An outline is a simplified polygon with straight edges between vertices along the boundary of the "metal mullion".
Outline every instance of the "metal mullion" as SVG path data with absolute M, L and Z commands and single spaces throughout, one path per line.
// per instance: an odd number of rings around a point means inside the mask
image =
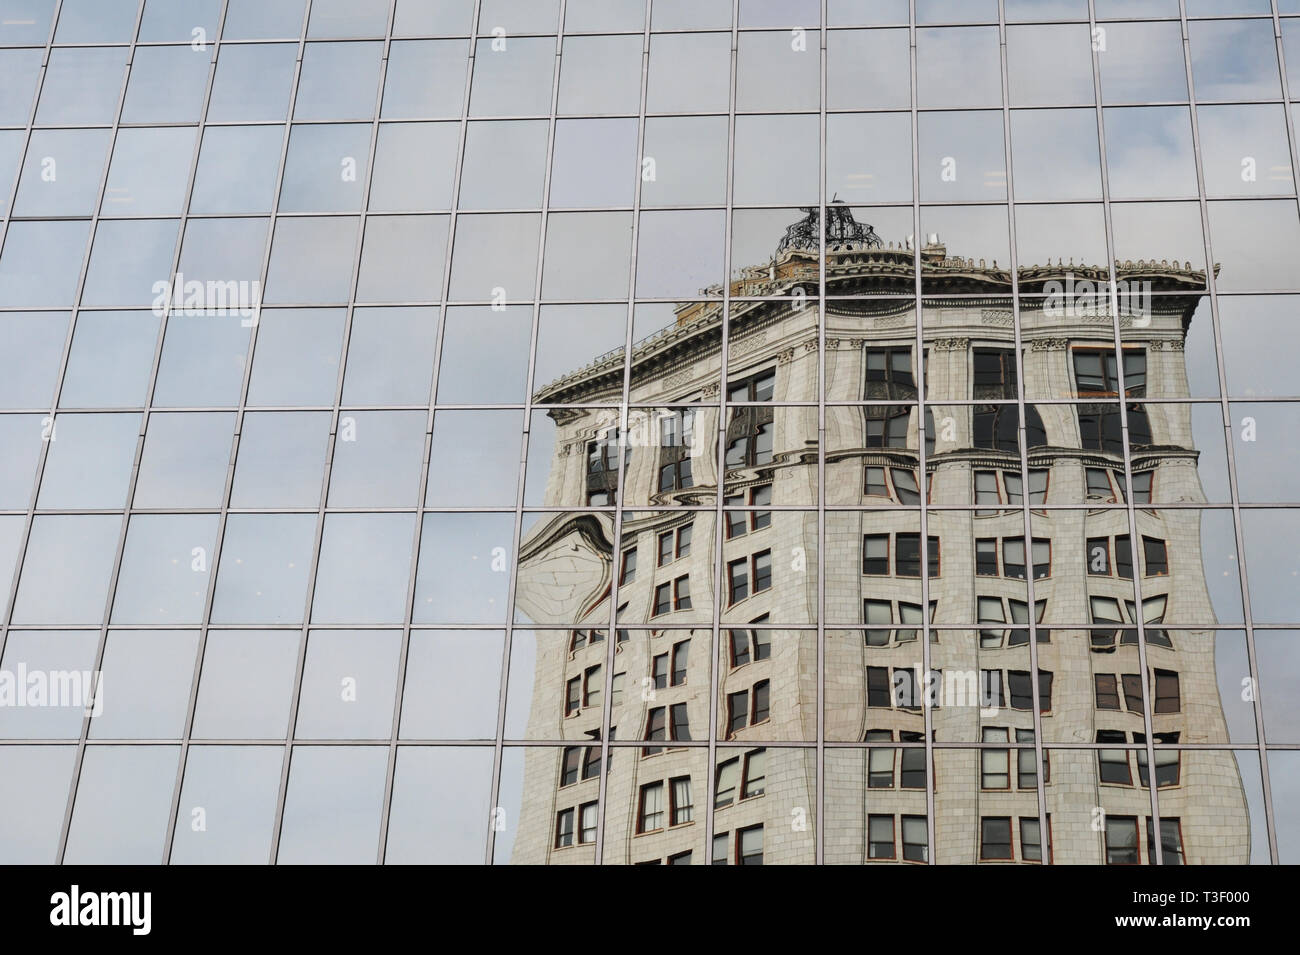
M 28 116 L 23 143 L 9 196 L 5 215 L 0 218 L 0 254 L 4 249 L 18 193 L 35 123 L 35 118 L 47 74 L 53 36 L 56 30 L 63 0 L 56 0 L 49 33 L 44 49 L 40 71 Z M 32 483 L 29 504 L 24 513 L 26 518 L 8 588 L 8 601 L 0 618 L 0 664 L 12 623 L 12 615 L 22 568 L 30 539 L 40 484 L 48 454 L 49 441 L 43 441 Z M 48 419 L 52 426 L 56 414 L 76 323 L 77 302 L 74 298 L 71 308 L 67 309 L 68 324 Z M 93 225 L 87 238 L 86 257 L 88 261 L 93 236 Z M 126 84 L 125 75 L 122 80 L 123 96 Z M 59 309 L 52 309 L 50 314 L 59 314 Z M 44 409 L 36 409 L 32 413 L 43 413 Z M 21 313 L 22 309 L 14 309 L 15 313 Z
M 134 43 L 142 22 L 144 5 L 141 1 L 136 15 L 130 48 L 115 115 L 115 121 L 92 212 L 86 250 L 81 265 L 71 312 L 71 320 L 61 374 L 66 374 L 66 366 L 78 315 L 77 307 L 83 294 L 108 179 L 120 121 L 134 64 Z M 123 560 L 132 502 L 138 477 L 148 419 L 147 406 L 141 417 L 129 483 L 121 517 L 121 525 L 100 625 L 100 633 L 96 650 L 94 673 L 101 674 L 111 615 Z M 92 716 L 89 710 L 84 713 L 60 835 L 56 859 L 60 865 L 64 861 Z M 150 395 L 155 382 L 161 353 L 162 336 L 166 323 L 165 318 L 160 324 L 150 382 Z M 62 389 L 62 376 L 57 387 L 53 411 L 51 415 L 52 427 L 57 427 L 57 401 Z M 48 453 L 48 441 L 40 467 L 42 480 Z M 93 684 L 96 698 L 101 693 L 100 678 L 95 678 Z M 33 493 L 33 510 L 39 493 L 39 483 Z M 28 541 L 23 543 L 24 561 Z M 52 430 L 51 441 L 55 440 Z
M 422 534 L 432 450 L 432 434 L 437 411 L 436 400 L 456 223 L 473 71 L 475 62 L 475 37 L 467 35 L 448 39 L 461 39 L 469 43 L 461 111 L 457 121 L 459 127 L 450 208 L 441 214 L 449 214 L 447 238 L 444 254 L 440 300 L 436 306 L 438 314 L 425 433 L 425 451 L 419 487 L 417 523 L 408 588 L 411 621 L 404 625 L 404 639 L 408 642 L 401 660 L 392 736 L 394 746 L 399 731 L 401 707 L 404 699 L 409 636 L 414 614 L 414 590 L 418 569 L 419 540 Z M 388 808 L 383 820 L 380 843 L 381 865 L 387 845 L 388 814 L 391 810 L 391 790 L 395 782 L 395 765 L 390 765 L 385 798 Z M 492 805 L 496 802 L 495 784 L 501 734 L 499 728 L 492 741 L 494 748 L 494 762 L 490 783 L 492 787 Z M 508 631 L 503 646 L 503 668 L 508 668 L 509 636 Z M 499 719 L 504 711 L 504 689 L 505 675 L 503 671 L 499 703 Z M 473 23 L 477 25 L 479 14 L 479 0 L 474 0 Z M 493 629 L 493 625 L 471 625 L 465 629 Z M 490 863 L 490 831 L 484 846 Z
M 504 757 L 503 744 L 510 656 L 512 649 L 514 629 L 514 604 L 518 579 L 518 555 L 521 542 L 528 448 L 531 440 L 531 422 L 532 378 L 534 373 L 536 344 L 540 318 L 541 298 L 554 149 L 562 59 L 563 28 L 566 0 L 560 0 L 559 21 L 555 34 L 555 51 L 552 76 L 551 104 L 548 118 L 548 136 L 542 200 L 538 224 L 538 241 L 535 269 L 527 378 L 530 383 L 525 394 L 523 436 L 514 514 L 513 551 L 507 597 L 501 697 L 499 701 L 497 750 L 494 756 L 493 805 L 498 810 L 501 765 Z M 495 848 L 495 819 L 488 832 L 487 863 L 492 864 Z M 599 860 L 601 834 L 598 821 L 596 853 Z M 606 783 L 602 762 L 601 787 Z M 468 88 L 465 107 L 468 111 Z
M 227 462 L 227 471 L 222 500 L 223 510 L 219 517 L 209 567 L 203 614 L 195 656 L 189 699 L 180 745 L 180 749 L 161 862 L 169 865 L 195 712 L 202 661 L 205 650 L 217 574 L 217 566 L 224 536 L 225 522 L 224 508 L 228 504 L 233 478 L 238 435 L 238 417 Z M 187 214 L 193 193 L 203 139 L 202 126 L 209 107 L 220 50 L 220 40 L 230 0 L 222 0 L 200 117 L 196 132 L 191 163 L 169 278 L 177 274 L 187 223 Z M 152 384 L 149 401 L 152 406 Z M 172 303 L 169 295 L 168 314 Z
M 1141 539 L 1138 533 L 1132 479 L 1132 458 L 1128 422 L 1128 399 L 1122 359 L 1123 347 L 1119 314 L 1115 246 L 1108 173 L 1107 149 L 1100 83 L 1100 66 L 1099 53 L 1093 41 L 1092 50 L 1096 116 L 1101 162 L 1103 213 L 1107 246 L 1107 264 L 1110 274 L 1108 293 L 1111 313 L 1114 348 L 1117 361 L 1118 408 L 1120 413 L 1124 478 L 1126 483 L 1124 508 L 1127 518 L 1131 553 L 1137 554 Z M 1154 833 L 1153 842 L 1154 864 L 1159 865 L 1163 862 L 1155 770 L 1153 728 L 1152 673 L 1148 665 L 1144 615 L 1140 581 L 1140 568 L 1136 567 L 1132 583 L 1136 610 L 1134 623 L 1138 633 L 1138 651 L 1143 703 L 1143 720 L 1149 771 L 1151 815 L 1148 823 Z M 1095 0 L 1089 0 L 1090 36 L 1096 37 Z M 1184 17 L 1181 29 L 1185 58 L 1187 49 L 1187 31 Z M 1186 60 L 1186 65 L 1190 89 L 1190 60 Z M 1213 270 L 1207 267 L 1207 275 Z
M 299 650 L 273 835 L 271 862 L 277 864 L 293 752 L 297 744 L 296 729 L 312 621 L 311 617 L 326 521 L 328 494 L 335 452 L 350 338 L 356 306 L 356 297 L 364 251 L 365 232 L 369 216 L 368 206 L 388 61 L 388 52 L 394 6 L 390 6 L 382 59 L 377 82 L 368 157 L 369 167 L 357 225 L 357 237 L 348 295 L 332 416 L 330 439 L 323 476 Z M 307 35 L 306 24 L 295 67 L 294 91 L 286 123 L 285 147 L 268 236 L 267 257 L 264 264 L 264 274 L 268 273 L 276 223 L 279 218 L 279 195 L 293 127 L 293 117 Z M 386 827 L 393 754 L 390 750 L 385 780 L 385 790 L 381 808 L 381 836 L 377 853 L 382 853 L 382 835 Z M 241 406 L 241 427 L 253 362 L 251 357 L 246 363 L 244 400 Z M 355 745 L 374 746 L 377 740 L 355 741 Z M 372 38 L 367 38 L 350 42 L 377 42 Z M 419 521 L 418 505 L 416 511 L 417 537 Z M 311 2 L 305 13 L 309 22 Z M 395 698 L 401 697 L 395 686 Z
M 345 350 L 341 353 L 340 376 L 346 371 L 346 343 L 350 338 L 352 316 L 356 307 L 355 294 L 361 267 L 365 229 L 369 214 L 369 202 L 377 156 L 377 143 L 381 121 L 381 112 L 391 47 L 397 0 L 390 0 L 381 61 L 377 83 L 378 87 L 370 135 L 367 176 L 361 204 L 361 221 L 345 337 Z M 385 855 L 397 750 L 396 740 L 402 704 L 410 634 L 409 612 L 402 625 L 394 697 L 394 711 L 381 805 L 380 829 L 377 847 L 376 864 L 383 865 Z M 407 603 L 408 611 L 413 600 L 415 581 L 416 557 L 418 553 L 424 496 L 424 482 L 427 476 L 429 438 L 426 432 L 425 453 L 416 506 L 413 552 L 408 579 Z M 342 407 L 341 383 L 337 400 Z M 327 489 L 323 489 L 323 502 L 327 499 Z M 294 742 L 290 739 L 287 748 L 291 751 Z M 323 534 L 324 515 L 320 519 Z
M 1025 580 L 1027 592 L 1032 713 L 1034 740 L 1036 792 L 1040 830 L 1040 863 L 1051 864 L 1050 845 L 1045 853 L 1043 848 L 1050 835 L 1043 774 L 1046 753 L 1043 738 L 1039 656 L 1037 644 L 1037 612 L 1033 566 L 1033 527 L 1028 457 L 1026 381 L 1020 302 L 1013 158 L 1011 132 L 1008 56 L 1006 40 L 1005 0 L 999 0 L 999 34 L 1004 152 L 1006 175 L 1012 310 L 1017 382 L 1016 402 L 1019 419 L 1017 430 L 1022 488 L 1021 501 L 1026 568 Z M 977 639 L 976 657 L 979 652 Z
M 918 74 L 916 0 L 909 0 L 910 13 L 909 40 L 912 170 L 913 190 L 913 236 L 912 243 L 916 324 L 915 343 L 918 431 L 918 489 L 922 490 L 920 497 L 920 536 L 924 553 L 928 553 L 928 481 L 925 443 L 925 382 L 923 300 L 921 238 L 919 139 Z M 923 707 L 926 768 L 927 864 L 935 865 L 935 831 L 937 820 L 935 806 L 935 779 L 933 710 L 929 693 L 923 693 Z M 922 564 L 921 586 L 923 667 L 928 682 L 931 665 L 928 558 Z
M 1245 555 L 1245 545 L 1235 453 L 1233 426 L 1222 344 L 1223 340 L 1217 292 L 1217 279 L 1200 141 L 1199 121 L 1184 0 L 1179 0 L 1184 25 L 1183 36 L 1186 76 L 1188 85 L 1201 218 L 1206 259 L 1206 278 L 1209 297 L 1227 457 L 1230 499 L 1232 509 L 1239 583 L 1243 604 L 1243 622 L 1253 695 L 1262 796 L 1264 800 L 1266 832 L 1271 864 L 1279 864 L 1279 858 L 1264 719 L 1259 691 L 1259 671 L 1254 636 L 1254 625 Z M 1289 91 L 1277 4 L 1275 0 L 1271 4 L 1279 72 L 1284 101 L 1283 110 L 1294 182 L 1297 151 L 1296 133 L 1289 104 Z M 1149 755 L 1150 779 L 1155 794 L 1153 758 Z
M 619 412 L 620 438 L 617 468 L 616 508 L 613 514 L 613 540 L 610 589 L 610 622 L 608 631 L 602 702 L 600 775 L 598 789 L 595 864 L 603 864 L 608 786 L 608 768 L 611 755 L 612 690 L 616 652 L 618 648 L 618 600 L 621 583 L 623 502 L 626 485 L 626 455 L 623 451 L 630 396 L 639 231 L 644 177 L 638 172 L 634 188 L 632 229 L 625 336 L 622 392 Z M 636 156 L 640 159 L 644 154 L 650 47 L 651 0 L 647 0 L 644 14 L 642 38 L 643 42 Z M 533 368 L 530 364 L 529 381 L 533 376 Z
M 713 580 L 708 721 L 708 739 L 705 787 L 705 858 L 712 864 L 715 827 L 716 774 L 718 742 L 718 709 L 723 668 L 720 663 L 722 594 L 725 581 L 724 538 L 725 465 L 728 397 L 727 380 L 729 363 L 732 247 L 734 204 L 736 106 L 738 79 L 738 25 L 740 0 L 733 0 L 732 5 L 726 180 L 722 301 L 719 316 L 720 328 L 717 427 L 714 439 L 716 489 L 716 509 L 714 529 Z M 728 838 L 728 865 L 735 856 L 730 832 Z
M 827 0 L 821 0 L 819 39 L 819 96 L 818 191 L 819 289 L 817 309 L 818 331 L 818 362 L 816 387 L 818 402 L 817 463 L 818 475 L 817 518 L 817 611 L 816 750 L 815 837 L 815 864 L 824 864 L 826 795 L 825 790 L 825 622 L 826 484 L 826 329 L 827 325 L 826 280 L 828 265 L 826 258 L 826 237 L 828 214 L 826 193 L 827 143 Z
M 323 516 L 320 512 L 325 502 L 333 451 L 332 442 L 326 451 L 327 457 L 323 471 L 320 502 L 317 512 L 317 525 L 313 537 L 314 549 L 310 558 L 310 567 L 301 626 L 285 629 L 299 629 L 300 637 L 285 742 L 269 858 L 271 864 L 275 863 L 278 852 L 303 670 L 305 661 L 307 635 L 310 624 L 310 611 L 318 566 Z M 284 134 L 272 205 L 269 215 L 261 272 L 263 284 L 268 274 L 282 188 L 305 49 L 307 29 L 311 12 L 312 0 L 307 0 L 303 12 L 303 18 L 284 128 Z M 261 314 L 252 329 L 245 366 L 241 395 L 241 410 L 246 404 Z M 331 423 L 331 440 L 336 429 L 337 412 Z M 241 435 L 244 411 L 240 410 L 239 426 Z M 340 354 L 340 380 L 345 362 Z

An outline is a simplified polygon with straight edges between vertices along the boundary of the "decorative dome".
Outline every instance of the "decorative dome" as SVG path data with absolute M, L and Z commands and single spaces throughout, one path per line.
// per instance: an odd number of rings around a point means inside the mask
M 834 200 L 827 206 L 828 216 L 825 237 L 828 246 L 841 243 L 857 243 L 869 248 L 883 248 L 883 242 L 870 225 L 860 224 L 855 220 L 849 207 L 839 200 Z M 777 256 L 788 250 L 795 249 L 815 252 L 819 250 L 818 226 L 819 210 L 815 207 L 802 207 L 806 214 L 804 218 L 789 226 L 777 249 Z

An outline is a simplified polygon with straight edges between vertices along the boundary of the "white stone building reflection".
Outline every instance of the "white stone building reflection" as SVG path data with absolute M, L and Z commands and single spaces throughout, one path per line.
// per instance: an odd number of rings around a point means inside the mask
M 612 747 L 607 780 L 603 860 L 616 863 L 813 862 L 816 813 L 824 807 L 826 862 L 928 861 L 922 617 L 931 618 L 934 862 L 1152 862 L 1147 733 L 1153 733 L 1165 862 L 1238 863 L 1250 858 L 1250 829 L 1241 779 L 1231 753 L 1164 748 L 1227 739 L 1215 668 L 1214 618 L 1201 561 L 1199 481 L 1182 347 L 1206 277 L 1179 262 L 1119 263 L 1119 277 L 1144 293 L 1134 314 L 1121 314 L 1122 358 L 1117 362 L 1111 309 L 1076 283 L 1104 279 L 1102 266 L 1022 266 L 1018 329 L 1007 268 L 950 255 L 934 236 L 923 249 L 922 354 L 918 355 L 912 249 L 885 244 L 844 207 L 833 204 L 827 242 L 825 449 L 818 449 L 818 225 L 815 211 L 789 229 L 772 261 L 733 278 L 725 423 L 717 418 L 723 336 L 720 299 L 679 305 L 676 324 L 633 348 L 629 418 L 620 437 L 614 410 L 583 407 L 620 398 L 624 355 L 610 354 L 539 391 L 535 403 L 562 403 L 545 505 L 566 510 L 543 516 L 521 543 L 516 605 L 537 630 L 528 738 L 573 741 L 574 746 L 529 749 L 513 862 L 582 863 L 594 860 L 603 710 L 609 702 L 611 739 L 649 741 L 644 748 Z M 818 728 L 818 494 L 825 493 L 824 792 L 817 794 L 817 748 Z M 613 514 L 583 509 L 613 503 L 624 453 L 621 560 L 614 567 Z M 1126 488 L 1119 377 L 1122 369 L 1133 486 Z M 1019 422 L 1016 337 L 1022 350 L 1026 420 Z M 918 361 L 924 364 L 927 420 L 917 420 Z M 718 755 L 674 742 L 705 740 L 714 720 Z M 609 680 L 611 595 L 620 621 Z M 727 509 L 718 541 L 717 484 L 721 472 Z M 1036 695 L 1028 621 L 1037 620 Z M 919 501 L 928 494 L 927 542 L 922 545 Z M 715 811 L 713 845 L 704 845 L 705 816 Z M 922 595 L 921 561 L 929 562 L 928 610 Z M 1004 743 L 1008 748 L 945 748 L 946 744 Z M 1135 547 L 1125 498 L 1137 504 Z M 1044 764 L 1036 765 L 1035 732 L 1043 734 Z M 715 605 L 722 639 L 711 647 Z

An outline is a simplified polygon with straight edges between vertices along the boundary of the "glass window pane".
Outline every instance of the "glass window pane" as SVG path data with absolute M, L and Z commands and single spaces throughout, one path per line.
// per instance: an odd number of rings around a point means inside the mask
M 56 6 L 56 0 L 6 0 L 5 11 L 12 14 L 0 22 L 0 44 L 43 44 L 48 41 Z
M 492 39 L 477 40 L 470 100 L 470 116 L 512 116 L 547 115 L 550 110 L 556 52 L 554 40 L 545 38 L 508 38 L 503 48 Z
M 381 114 L 385 119 L 417 118 L 421 119 L 459 117 L 462 113 L 468 59 L 466 41 L 445 40 L 427 41 L 394 41 L 390 47 Z
M 338 38 L 383 36 L 387 31 L 389 7 L 389 0 L 313 0 L 307 34 L 311 38 Z
M 926 112 L 918 117 L 918 142 L 921 197 L 923 201 L 1002 200 L 1006 195 L 1006 165 L 1001 113 L 996 112 Z M 975 254 L 969 246 L 961 254 L 968 256 Z M 952 236 L 946 236 L 954 250 L 962 247 L 952 244 Z
M 368 179 L 369 145 L 372 128 L 369 124 L 299 125 L 292 127 L 278 209 L 283 212 L 357 212 L 361 210 L 365 186 Z
M 731 36 L 725 33 L 656 35 L 651 37 L 647 92 L 647 111 L 653 113 L 683 111 L 727 110 L 730 102 Z
M 388 739 L 392 735 L 399 653 L 402 635 L 398 630 L 377 631 L 316 630 L 309 633 L 295 734 L 298 739 Z
M 1125 103 L 1136 104 L 1187 101 L 1188 95 L 1180 25 L 1176 22 L 1109 23 L 1103 26 L 1106 49 L 1098 57 L 1103 102 L 1109 104 Z
M 817 110 L 820 100 L 820 60 L 817 43 L 810 44 L 789 32 L 746 32 L 738 35 L 736 61 L 736 109 L 741 110 Z
M 0 509 L 26 510 L 31 500 L 34 489 L 37 468 L 44 442 L 42 436 L 47 416 L 38 414 L 34 415 L 0 415 L 0 445 L 6 449 L 6 455 L 0 461 Z
M 438 411 L 434 422 L 425 506 L 438 507 L 485 506 L 494 507 L 512 507 L 516 499 L 521 441 L 521 419 L 518 411 Z
M 1107 144 L 1107 167 L 1111 196 L 1118 198 L 1159 198 L 1197 195 L 1198 188 L 1189 109 L 1185 106 L 1156 107 L 1106 108 L 1103 112 Z
M 231 514 L 227 519 L 211 616 L 214 623 L 258 623 L 263 624 L 300 623 L 303 619 L 315 532 L 316 514 Z
M 12 580 L 17 566 L 26 531 L 26 520 L 23 515 L 0 517 L 0 578 Z M 0 613 L 8 612 L 9 606 L 8 589 L 0 590 Z
M 790 116 L 742 116 L 736 118 L 733 197 L 736 204 L 815 203 L 817 191 L 819 152 L 813 144 L 818 142 L 818 117 L 809 115 Z
M 532 309 L 525 306 L 513 306 L 500 311 L 487 308 L 463 307 L 447 309 L 438 383 L 438 403 L 523 403 L 527 387 L 528 358 L 531 342 Z
M 3 669 L 6 674 L 17 674 L 22 667 L 29 673 L 68 674 L 65 690 L 57 695 L 57 706 L 0 706 L 0 739 L 79 739 L 89 703 L 93 706 L 97 686 L 94 675 L 99 644 L 99 631 L 14 631 L 9 633 L 4 650 Z M 107 687 L 101 699 L 107 700 Z
M 478 28 L 480 33 L 489 33 L 499 26 L 509 34 L 528 33 L 555 33 L 558 26 L 559 0 L 482 0 Z
M 293 751 L 277 862 L 281 864 L 374 864 L 377 857 L 388 757 L 388 747 L 296 746 Z
M 394 411 L 390 412 L 348 412 L 341 414 L 331 467 L 330 485 L 327 504 L 332 507 L 394 507 L 413 506 L 416 502 L 421 473 L 427 415 L 422 411 Z
M 919 106 L 973 107 L 1002 105 L 1001 64 L 997 29 L 993 27 L 961 27 L 937 29 L 920 29 L 916 31 L 918 88 L 917 97 Z
M 41 91 L 35 120 L 42 125 L 65 124 L 105 124 L 115 122 L 121 89 L 126 70 L 127 49 L 104 48 L 69 48 L 52 50 Z
M 134 53 L 121 120 L 130 123 L 146 123 L 197 122 L 201 117 L 209 72 L 211 49 L 198 51 L 188 46 L 151 46 L 137 47 Z
M 404 617 L 415 517 L 410 514 L 336 514 L 325 517 L 311 618 L 316 623 L 367 624 L 400 623 Z
M 635 197 L 637 122 L 633 119 L 593 120 L 561 120 L 556 126 L 549 204 L 551 208 L 631 206 Z M 593 272 L 600 268 L 593 264 Z
M 356 300 L 370 302 L 422 302 L 435 301 L 441 298 L 449 216 L 370 216 L 366 222 Z
M 1017 200 L 1101 199 L 1101 171 L 1095 110 L 1036 110 L 1013 110 L 1011 116 L 1012 156 L 1015 179 L 1014 187 Z
M 106 600 L 122 519 L 115 515 L 42 515 L 34 518 L 12 614 L 13 624 L 99 624 L 104 620 Z M 78 580 L 78 587 L 70 588 L 64 584 L 68 580 Z
M 333 405 L 335 401 L 346 312 L 342 309 L 268 309 L 261 312 L 248 401 L 251 406 L 274 406 Z
M 301 636 L 298 631 L 280 630 L 211 630 L 206 640 L 192 735 L 202 739 L 272 739 L 285 737 L 293 698 L 293 687 Z
M 64 313 L 0 313 L 0 338 L 11 346 L 0 351 L 0 408 L 10 409 L 27 408 L 48 408 L 52 403 L 70 318 Z
M 614 299 L 627 297 L 631 255 L 632 213 L 597 212 L 593 213 L 556 213 L 548 217 L 542 288 L 543 298 L 555 300 Z
M 432 308 L 357 308 L 354 312 L 348 343 L 347 364 L 344 377 L 343 400 L 345 404 L 374 405 L 424 405 L 429 401 L 437 338 L 437 310 Z
M 45 221 L 41 222 L 12 222 L 9 227 L 0 261 L 0 305 L 27 307 L 70 307 L 73 303 L 82 260 L 89 234 L 89 221 Z
M 122 508 L 125 503 L 141 420 L 140 414 L 61 414 L 56 417 L 49 451 L 42 478 L 38 506 L 44 508 Z
M 1007 28 L 1007 63 L 1010 105 L 1063 105 L 1090 104 L 1095 101 L 1094 94 L 1091 34 L 1087 24 L 1015 26 Z
M 509 563 L 513 551 L 514 518 L 512 514 L 430 514 L 425 516 L 421 536 L 413 621 L 420 623 L 462 624 L 504 622 L 507 610 Z
M 483 631 L 416 631 L 411 634 L 406 673 L 406 691 L 403 696 L 400 735 L 404 739 L 491 739 L 496 732 L 504 639 L 500 633 Z
M 231 507 L 315 507 L 319 505 L 330 432 L 331 415 L 327 412 L 311 413 L 251 412 L 245 415 L 239 440 L 238 455 L 231 497 Z
M 222 39 L 297 39 L 302 33 L 306 0 L 229 0 Z
M 301 217 L 277 219 L 267 280 L 266 301 L 270 303 L 321 304 L 346 302 L 349 296 L 357 239 L 357 219 L 348 217 Z
M 292 44 L 221 45 L 207 115 L 208 122 L 239 121 L 247 122 L 283 120 L 287 118 L 298 47 Z
M 833 199 L 851 203 L 888 202 L 910 202 L 913 189 L 910 115 L 901 113 L 834 114 L 827 116 L 827 191 Z
M 199 631 L 138 630 L 109 632 L 102 664 L 102 711 L 91 720 L 90 737 L 97 739 L 179 739 L 184 733 L 199 636 Z
M 723 280 L 725 244 L 725 212 L 721 210 L 642 212 L 638 240 L 636 295 L 640 298 L 676 298 L 694 296 Z
M 728 122 L 725 116 L 712 117 L 681 117 L 647 118 L 645 125 L 644 158 L 653 161 L 652 174 L 642 173 L 642 206 L 709 204 L 722 205 L 726 200 Z
M 418 211 L 450 208 L 459 146 L 459 126 L 452 123 L 384 123 L 380 127 L 376 148 L 369 204 L 370 211 Z M 462 196 L 464 196 L 464 176 L 462 176 Z
M 26 132 L 21 130 L 0 131 L 0 216 L 7 216 L 12 188 L 17 177 L 23 151 L 26 146 Z
M 97 746 L 91 745 L 85 750 L 64 861 L 69 864 L 114 864 L 155 865 L 163 860 L 171 803 L 179 760 L 179 746 Z
M 113 150 L 102 212 L 113 215 L 180 215 L 183 211 L 195 141 L 195 130 L 184 128 L 127 128 L 119 131 Z
M 642 37 L 638 35 L 623 36 L 567 37 L 563 41 L 557 111 L 561 114 L 635 114 L 639 111 L 641 85 Z M 690 108 L 697 110 L 703 108 L 697 105 Z M 484 47 L 479 45 L 480 56 Z
M 222 0 L 146 0 L 138 38 L 140 42 L 192 41 L 201 38 L 192 31 L 202 30 L 202 38 L 208 41 L 215 40 L 222 6 Z
M 155 414 L 150 416 L 133 506 L 151 508 L 219 507 L 222 502 L 236 419 L 233 413 L 191 414 Z
M 140 8 L 140 0 L 64 0 L 59 11 L 59 20 L 54 39 L 58 43 L 126 43 L 131 41 L 135 33 L 136 18 Z
M 545 177 L 549 123 L 542 121 L 522 122 L 475 122 L 468 124 L 459 202 L 462 209 L 523 208 L 540 208 Z
M 250 331 L 239 317 L 174 316 L 168 319 L 153 400 L 155 406 L 187 407 L 202 406 L 234 407 L 239 404 Z
M 284 129 L 277 126 L 248 126 L 244 127 L 208 127 L 204 132 L 190 205 L 190 212 L 201 214 L 265 214 L 271 212 Z
M 1277 194 L 1292 193 L 1295 189 L 1286 134 L 1286 122 L 1281 107 L 1266 105 L 1236 105 L 1232 106 L 1198 106 L 1197 113 L 1207 196 Z
M 393 36 L 424 36 L 442 34 L 465 35 L 473 31 L 474 0 L 398 0 L 393 27 Z
M 305 45 L 294 111 L 295 121 L 334 120 L 366 120 L 374 116 L 383 44 L 374 42 L 310 42 Z M 348 83 L 339 83 L 338 77 L 348 76 Z
M 280 747 L 221 746 L 192 746 L 188 749 L 170 860 L 172 864 L 234 865 L 266 864 L 270 859 L 284 750 Z M 202 818 L 202 828 L 193 824 Z
M 910 106 L 910 59 L 908 30 L 865 30 L 845 31 L 837 30 L 827 33 L 827 107 L 831 109 L 854 108 L 906 108 Z
M 130 520 L 117 589 L 113 603 L 112 622 L 124 624 L 194 624 L 202 622 L 219 520 L 219 515 L 136 514 Z
M 64 816 L 76 755 L 76 746 L 0 746 L 0 860 L 9 865 L 50 865 L 56 863 Z
M 1189 23 L 1188 32 L 1193 80 L 1198 102 L 1281 98 L 1281 89 L 1276 46 L 1272 23 L 1265 19 Z
M 82 297 L 82 306 L 139 306 L 153 304 L 159 296 L 166 302 L 165 292 L 175 254 L 180 219 L 162 220 L 101 220 L 96 231 Z
M 104 129 L 57 129 L 53 130 L 36 130 L 32 134 L 13 209 L 15 216 L 90 216 L 95 206 L 112 131 Z
M 491 748 L 435 747 L 401 747 L 397 754 L 385 860 L 386 864 L 483 864 L 486 844 L 486 825 L 490 818 L 492 754 Z

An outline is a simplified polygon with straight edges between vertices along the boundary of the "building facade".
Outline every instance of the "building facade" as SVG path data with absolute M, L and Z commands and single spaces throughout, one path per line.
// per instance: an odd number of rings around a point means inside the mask
M 1010 309 L 1010 274 L 949 253 L 933 236 L 919 254 L 928 285 L 920 321 L 902 289 L 914 280 L 911 243 L 886 244 L 846 206 L 830 205 L 825 240 L 827 296 L 826 321 L 803 301 L 822 261 L 816 208 L 788 229 L 768 266 L 746 269 L 729 294 L 769 299 L 734 305 L 725 329 L 720 305 L 681 307 L 676 325 L 633 348 L 626 424 L 607 408 L 560 408 L 546 504 L 560 510 L 521 543 L 516 605 L 539 630 L 529 735 L 595 743 L 531 753 L 524 777 L 529 798 L 513 858 L 524 863 L 593 861 L 603 736 L 657 743 L 606 750 L 604 859 L 619 862 L 812 863 L 807 814 L 826 812 L 826 862 L 927 861 L 932 844 L 937 862 L 1127 862 L 1152 849 L 1129 838 L 1151 822 L 1149 758 L 1163 795 L 1162 846 L 1168 862 L 1241 863 L 1250 857 L 1250 831 L 1241 779 L 1230 755 L 1163 748 L 1227 735 L 1213 663 L 1213 611 L 1201 564 L 1198 513 L 1161 504 L 1204 505 L 1188 406 L 1158 401 L 1188 397 L 1183 347 L 1205 278 L 1182 263 L 1121 263 L 1121 281 L 1144 296 L 1124 303 L 1120 368 L 1110 301 L 1091 292 L 1105 268 L 1030 266 L 1020 273 L 1021 312 Z M 606 399 L 625 365 L 617 353 L 535 394 L 537 404 L 583 405 Z M 815 749 L 761 745 L 815 741 L 876 744 L 827 750 L 819 805 Z M 618 548 L 611 517 L 582 511 L 621 488 Z M 1017 748 L 937 749 L 927 778 L 927 734 L 935 744 L 1021 743 Z M 817 437 L 819 358 L 825 354 L 825 454 Z M 818 561 L 818 494 L 825 494 L 825 561 Z M 726 337 L 728 403 L 715 404 Z M 713 834 L 706 848 L 697 812 L 713 806 Z M 927 832 L 926 779 L 932 779 L 936 833 Z M 920 487 L 932 508 L 921 548 Z M 1129 542 L 1131 512 L 1142 542 L 1135 562 Z M 715 747 L 670 745 L 698 741 L 715 723 Z M 1052 743 L 1115 744 L 1118 748 L 1054 749 Z M 825 684 L 818 683 L 818 639 L 824 640 Z
M 0 0 L 0 863 L 1013 863 L 1292 862 L 1300 858 L 1300 679 L 1296 480 L 1300 136 L 1300 4 L 1295 0 Z

